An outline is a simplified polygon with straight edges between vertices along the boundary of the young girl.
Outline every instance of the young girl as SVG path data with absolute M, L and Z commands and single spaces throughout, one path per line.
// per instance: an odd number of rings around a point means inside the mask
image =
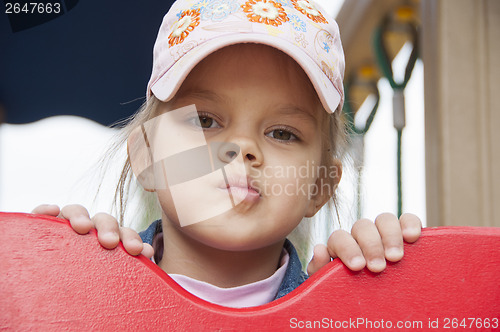
M 156 263 L 184 288 L 203 299 L 226 306 L 239 307 L 260 305 L 285 295 L 300 285 L 306 278 L 294 246 L 286 238 L 304 218 L 313 216 L 332 199 L 341 176 L 340 147 L 344 138 L 340 116 L 343 100 L 342 82 L 344 59 L 336 23 L 309 0 L 180 0 L 175 2 L 162 23 L 154 49 L 153 71 L 147 90 L 147 102 L 125 129 L 128 134 L 129 158 L 122 181 L 132 169 L 145 190 L 155 192 L 163 217 L 140 235 L 143 240 L 154 247 Z M 385 268 L 385 259 L 396 261 L 402 258 L 402 241 L 416 241 L 420 233 L 420 221 L 413 215 L 404 215 L 399 222 L 393 215 L 383 214 L 373 223 L 367 220 L 357 221 L 352 230 L 352 236 L 342 231 L 334 232 L 326 246 L 317 247 L 307 272 L 312 273 L 338 255 L 350 269 L 359 270 L 366 266 L 377 273 Z M 121 237 L 127 252 L 152 256 L 151 246 L 143 245 L 133 230 L 118 227 L 116 221 L 108 215 L 100 214 L 90 220 L 86 211 L 80 205 L 63 208 L 61 216 L 69 219 L 77 233 L 85 233 L 95 225 L 101 245 L 113 249 Z M 183 152 L 206 148 L 207 154 L 196 156 L 189 164 L 178 160 Z M 59 209 L 53 206 L 40 206 L 34 212 L 58 215 Z M 214 163 L 227 170 L 218 173 Z M 200 171 L 211 165 L 210 172 Z

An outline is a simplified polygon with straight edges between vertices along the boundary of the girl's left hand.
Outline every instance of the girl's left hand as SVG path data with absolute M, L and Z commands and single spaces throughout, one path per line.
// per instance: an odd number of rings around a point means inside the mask
M 374 222 L 367 219 L 362 219 L 357 221 L 352 228 L 351 234 L 342 230 L 335 231 L 329 238 L 327 245 L 315 245 L 313 257 L 307 268 L 308 275 L 312 275 L 333 259 L 338 257 L 351 271 L 358 271 L 362 269 L 366 266 L 371 272 L 382 272 L 386 267 L 386 260 L 396 262 L 402 259 L 404 254 L 403 249 L 403 241 L 410 243 L 414 242 L 420 237 L 422 224 L 419 218 L 412 214 L 403 214 L 399 219 L 394 215 L 389 213 L 385 213 L 378 216 Z

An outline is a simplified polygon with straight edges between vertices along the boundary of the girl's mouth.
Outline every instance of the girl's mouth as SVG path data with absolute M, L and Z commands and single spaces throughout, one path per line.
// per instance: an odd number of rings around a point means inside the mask
M 256 186 L 252 185 L 252 180 L 248 177 L 232 177 L 227 179 L 227 183 L 222 184 L 217 188 L 228 191 L 232 199 L 233 204 L 237 205 L 244 202 L 249 203 L 253 203 L 260 199 L 261 196 L 260 191 Z

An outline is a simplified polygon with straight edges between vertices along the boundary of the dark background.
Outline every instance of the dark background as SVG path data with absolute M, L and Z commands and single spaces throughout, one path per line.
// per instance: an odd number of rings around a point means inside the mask
M 6 3 L 11 1 L 3 1 L 0 16 L 0 107 L 3 111 L 3 121 L 10 123 L 25 123 L 56 115 L 77 115 L 92 119 L 106 125 L 110 125 L 133 114 L 145 100 L 145 93 L 152 66 L 152 50 L 161 21 L 174 0 L 62 0 L 63 13 L 59 15 L 22 14 L 17 16 L 5 14 Z

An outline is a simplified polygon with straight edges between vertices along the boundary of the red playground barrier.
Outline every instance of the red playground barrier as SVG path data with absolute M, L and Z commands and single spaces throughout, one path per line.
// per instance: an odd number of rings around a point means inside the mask
M 76 234 L 65 220 L 36 215 L 7 213 L 0 213 L 0 235 L 2 246 L 0 253 L 0 330 L 97 330 L 104 331 L 133 330 L 192 331 L 211 330 L 234 331 L 275 331 L 305 329 L 373 330 L 378 329 L 427 330 L 500 330 L 500 229 L 463 227 L 424 229 L 421 237 L 414 245 L 405 245 L 405 258 L 399 263 L 391 264 L 379 275 L 365 270 L 356 273 L 350 272 L 339 260 L 334 260 L 293 292 L 283 298 L 260 307 L 232 309 L 208 303 L 186 292 L 155 265 L 144 257 L 131 257 L 121 247 L 116 250 L 104 250 L 97 241 L 95 231 L 83 236 Z

